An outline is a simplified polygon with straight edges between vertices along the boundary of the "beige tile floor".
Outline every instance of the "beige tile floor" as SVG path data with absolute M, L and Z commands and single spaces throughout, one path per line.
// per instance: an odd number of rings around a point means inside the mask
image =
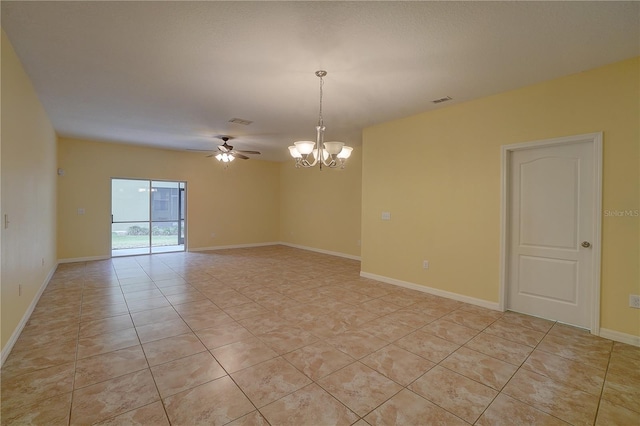
M 202 253 L 164 254 L 60 265 L 2 370 L 1 411 L 3 424 L 209 425 L 214 424 L 249 425 L 390 425 L 473 424 L 486 425 L 561 424 L 640 425 L 640 348 L 594 337 L 578 329 L 511 312 L 501 313 L 359 277 L 359 262 L 280 246 Z

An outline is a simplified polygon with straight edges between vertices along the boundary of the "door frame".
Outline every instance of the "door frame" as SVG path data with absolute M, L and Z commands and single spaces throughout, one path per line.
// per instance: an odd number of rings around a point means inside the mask
M 501 195 L 500 218 L 500 278 L 499 309 L 504 312 L 506 308 L 508 287 L 507 285 L 509 258 L 510 224 L 509 210 L 510 202 L 510 179 L 511 153 L 515 151 L 551 146 L 560 146 L 586 142 L 591 144 L 593 152 L 594 170 L 593 184 L 594 188 L 594 196 L 592 208 L 594 221 L 593 228 L 592 254 L 593 258 L 591 274 L 592 275 L 591 304 L 590 310 L 591 314 L 590 334 L 599 335 L 600 331 L 601 246 L 602 200 L 602 152 L 603 132 L 593 133 L 541 140 L 505 145 L 501 145 Z
M 187 233 L 188 224 L 187 217 L 188 214 L 186 201 L 186 197 L 188 183 L 186 180 L 164 179 L 155 179 L 135 177 L 120 177 L 112 176 L 110 179 L 110 189 L 109 208 L 111 220 L 110 227 L 113 223 L 113 180 L 129 180 L 148 181 L 151 188 L 153 182 L 175 182 L 180 184 L 184 184 L 184 188 L 179 189 L 180 202 L 185 203 L 183 204 L 184 212 L 184 217 L 182 220 L 181 215 L 182 213 L 179 209 L 178 213 L 179 233 L 180 229 L 181 221 L 184 220 L 184 229 L 183 227 L 184 238 L 181 245 L 185 246 L 183 252 L 189 251 L 187 246 L 188 242 Z M 163 253 L 153 253 L 151 244 L 152 242 L 152 236 L 150 232 L 149 247 L 149 252 L 145 255 L 159 254 Z M 110 246 L 109 257 L 113 259 L 113 242 L 111 238 L 109 244 Z M 150 196 L 149 203 L 149 222 L 151 225 L 151 204 L 152 200 Z M 136 256 L 136 254 L 127 254 L 116 257 L 121 257 Z M 180 242 L 180 234 L 178 236 L 178 242 Z M 109 234 L 111 234 L 112 229 L 111 226 Z M 172 252 L 176 254 L 181 252 Z

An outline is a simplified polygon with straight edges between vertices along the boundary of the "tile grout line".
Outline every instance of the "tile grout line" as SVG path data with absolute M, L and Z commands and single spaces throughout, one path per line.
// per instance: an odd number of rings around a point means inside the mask
M 80 317 L 78 321 L 78 329 L 76 337 L 76 345 L 74 361 L 74 373 L 72 381 L 72 398 L 71 403 L 69 409 L 69 422 L 71 422 L 71 415 L 73 410 L 73 406 L 75 390 L 75 382 L 76 374 L 79 352 L 80 330 L 84 299 L 87 280 L 87 276 L 93 273 L 87 269 L 88 263 L 84 262 L 83 283 L 82 291 L 80 297 L 81 302 L 80 307 Z M 478 418 L 480 418 L 493 403 L 497 397 L 501 394 L 506 386 L 512 381 L 514 376 L 521 370 L 531 371 L 526 368 L 523 368 L 527 360 L 530 359 L 533 354 L 537 349 L 545 353 L 549 353 L 539 348 L 540 344 L 546 336 L 552 335 L 551 332 L 557 323 L 554 323 L 544 334 L 542 338 L 540 339 L 522 362 L 517 367 L 514 372 L 509 379 L 501 389 L 497 391 L 497 395 L 492 400 L 484 409 Z M 256 288 L 260 286 L 250 284 L 239 288 L 237 282 L 234 286 L 233 281 L 240 279 L 241 281 L 243 278 L 242 274 L 232 274 L 229 276 L 232 281 L 229 287 L 243 296 L 248 298 L 254 303 L 260 306 L 268 311 L 273 314 L 280 316 L 279 312 L 271 311 L 272 307 L 264 306 L 260 301 L 249 296 L 252 294 L 249 289 L 252 287 Z M 378 351 L 388 347 L 394 344 L 394 343 L 412 333 L 422 330 L 422 332 L 427 332 L 424 329 L 427 325 L 437 321 L 441 320 L 447 316 L 454 312 L 463 310 L 462 305 L 450 312 L 437 317 L 429 322 L 418 327 L 411 326 L 412 331 L 405 335 L 399 337 L 394 340 L 383 339 L 386 344 L 370 353 L 374 353 Z M 474 338 L 482 333 L 494 323 L 505 316 L 496 319 L 482 330 L 478 331 L 475 336 L 469 339 L 465 342 L 461 344 L 455 344 L 459 347 L 435 364 L 441 366 L 446 369 L 447 368 L 440 364 L 445 361 L 453 354 L 457 352 L 460 348 L 464 347 L 472 351 L 477 352 L 490 358 L 500 360 L 499 358 L 495 358 L 491 355 L 484 354 L 484 353 L 471 348 L 467 348 L 466 345 Z M 610 370 L 612 355 L 613 343 L 608 355 L 607 365 L 605 369 L 605 373 L 604 377 L 598 398 L 598 403 L 596 409 L 594 421 L 596 420 L 598 415 L 598 411 L 602 402 L 602 397 L 604 393 L 604 388 L 606 384 L 606 379 L 609 374 Z M 415 379 L 410 383 L 405 386 L 388 377 L 382 373 L 378 372 L 388 379 L 396 383 L 402 387 L 397 393 L 395 393 L 380 404 L 368 413 L 363 416 L 357 416 L 364 421 L 364 417 L 374 411 L 387 402 L 395 396 L 400 392 L 405 389 L 412 391 L 408 387 L 418 379 Z M 270 359 L 275 359 L 280 358 L 285 360 L 288 364 L 293 366 L 296 370 L 303 374 L 305 374 L 285 358 L 284 359 L 284 355 L 293 352 L 297 350 L 316 343 L 316 342 L 312 342 L 295 349 L 287 350 L 287 352 L 281 353 L 277 350 L 277 356 Z M 262 413 L 248 397 L 227 371 L 222 365 L 218 363 L 223 370 L 232 380 L 234 384 L 243 394 L 249 401 L 260 415 L 262 415 Z M 187 326 L 191 332 L 195 335 L 198 340 L 203 346 L 208 353 L 218 362 L 217 360 L 209 348 L 205 345 L 200 337 L 192 326 L 187 323 Z M 138 341 L 138 343 L 143 350 L 147 367 L 147 369 L 151 372 L 151 367 L 144 351 L 140 337 L 137 328 L 134 322 L 133 326 L 135 330 Z M 384 317 L 391 314 L 383 314 L 365 322 L 365 323 L 355 327 L 350 327 L 350 329 L 356 330 L 361 329 L 365 325 Z M 168 420 L 168 414 L 165 406 L 159 391 L 158 385 L 155 379 L 155 376 L 151 373 L 154 384 L 157 392 L 159 396 L 160 400 L 163 405 L 164 412 Z M 136 262 L 139 266 L 145 273 L 149 277 L 148 273 L 152 268 L 151 263 L 145 263 L 145 266 L 136 259 Z M 118 280 L 120 290 L 122 293 L 125 303 L 127 307 L 127 313 L 133 324 L 133 319 L 132 314 L 129 310 L 129 305 L 126 297 L 122 291 L 122 284 Z M 333 374 L 338 371 L 344 368 L 357 362 L 361 364 L 366 366 L 362 360 L 369 354 L 359 358 L 355 360 L 346 366 L 333 372 L 328 374 Z M 346 407 L 346 405 L 341 402 L 334 396 L 323 388 L 313 379 L 311 379 L 311 384 L 315 384 L 319 386 L 326 392 L 335 400 L 341 404 Z M 269 347 L 272 347 L 264 341 L 253 331 L 247 329 L 250 335 L 257 339 L 261 342 Z M 336 287 L 336 285 L 332 283 L 327 282 L 313 288 L 324 288 L 328 289 L 332 287 Z M 366 303 L 365 301 L 357 302 L 353 302 L 350 298 L 350 302 L 344 302 L 353 307 L 360 307 L 361 304 Z M 271 402 L 267 405 L 286 397 L 294 393 L 298 390 L 304 388 L 303 387 L 286 394 Z M 178 276 L 183 277 L 179 273 L 166 263 L 164 262 L 160 262 L 165 266 L 169 268 L 174 273 Z M 409 310 L 415 303 L 406 306 L 402 306 L 394 312 L 405 310 Z M 526 405 L 537 411 L 549 414 L 544 411 L 539 409 L 534 406 L 527 403 L 523 403 Z M 327 341 L 328 337 L 321 337 L 317 342 L 323 342 L 330 345 Z M 365 300 L 367 301 L 378 300 L 382 299 L 387 295 L 383 295 L 376 298 Z M 503 337 L 499 336 L 495 336 L 489 333 L 487 333 L 489 336 L 502 338 L 508 341 L 513 342 L 513 340 L 507 339 Z M 571 388 L 575 388 L 573 385 L 569 385 L 564 382 L 557 382 Z M 201 268 L 202 266 L 194 261 L 191 265 L 196 265 L 195 268 Z M 233 321 L 241 326 L 246 329 L 243 325 L 239 323 L 240 319 L 239 321 L 232 317 Z M 169 305 L 175 310 L 175 306 L 182 304 L 180 303 L 175 305 L 169 301 Z M 221 282 L 224 282 L 215 276 L 211 275 L 212 279 Z M 569 361 L 575 361 L 574 359 L 568 358 L 558 355 L 560 357 Z M 275 286 L 265 284 L 265 288 L 275 288 Z M 203 297 L 208 300 L 210 300 L 206 294 L 202 293 Z M 280 292 L 280 296 L 290 298 L 285 294 Z M 261 257 L 257 259 L 262 263 L 265 258 Z M 546 377 L 551 380 L 553 380 L 552 378 L 544 374 L 538 373 Z M 302 289 L 297 293 L 304 293 L 307 289 Z M 177 313 L 183 322 L 184 319 L 180 313 Z M 453 415 L 459 416 L 445 409 L 445 411 Z M 303 305 L 306 303 L 297 301 L 296 302 L 301 305 Z M 453 323 L 466 327 L 466 326 L 453 321 Z M 159 288 L 152 279 L 152 281 L 154 284 L 155 288 Z M 164 278 L 165 274 L 163 273 L 158 275 Z M 191 285 L 188 280 L 185 279 L 185 282 L 189 285 Z M 421 358 L 426 359 L 420 355 L 413 354 Z M 248 281 L 251 281 L 251 277 L 247 276 Z M 223 312 L 227 312 L 223 309 L 218 307 Z M 111 268 L 116 269 L 112 263 Z M 468 378 L 478 383 L 477 380 Z M 354 291 L 351 289 L 347 289 L 347 291 Z M 474 313 L 476 312 L 470 311 L 467 313 Z M 310 334 L 313 335 L 317 338 L 317 336 L 313 333 Z M 435 334 L 431 334 L 437 337 L 440 337 Z M 161 289 L 160 291 L 166 299 Z M 201 289 L 196 288 L 197 292 Z M 248 289 L 245 291 L 240 291 L 240 290 Z M 109 316 L 105 318 L 110 318 L 113 316 Z M 166 363 L 173 362 L 171 361 L 167 361 Z M 106 286 L 103 288 L 107 288 L 110 286 Z M 214 302 L 213 306 L 217 306 Z M 147 311 L 147 309 L 139 312 Z M 304 331 L 304 328 L 300 328 L 300 329 Z M 433 368 L 432 366 L 427 372 Z M 463 373 L 462 377 L 466 377 Z M 133 409 L 126 412 L 136 410 Z M 259 285 L 264 285 L 263 282 Z M 252 368 L 250 366 L 245 368 Z M 378 370 L 372 369 L 376 372 Z M 113 378 L 111 378 L 104 380 L 109 380 Z M 298 328 L 294 325 L 291 326 Z M 328 293 L 326 297 L 329 297 Z M 311 302 L 316 304 L 317 302 Z M 246 318 L 252 318 L 252 316 Z M 558 417 L 551 415 L 556 418 Z M 182 357 L 178 359 L 185 358 Z M 236 306 L 243 305 L 241 304 Z M 551 353 L 549 354 L 556 355 Z M 446 370 L 453 371 L 448 369 Z M 521 326 L 521 324 L 517 324 Z M 422 377 L 423 375 L 418 377 Z
M 442 360 L 437 364 L 438 366 L 447 359 L 459 349 L 463 347 L 470 341 L 492 325 L 493 324 L 500 319 L 504 317 L 504 311 L 502 315 L 498 318 L 497 318 L 481 330 L 477 334 L 462 345 L 455 351 L 450 354 Z M 508 381 L 501 388 L 501 389 L 497 391 L 496 395 L 492 398 L 490 402 L 486 405 L 482 411 L 476 418 L 472 424 L 475 424 L 482 416 L 486 411 L 493 403 L 502 392 L 502 389 L 507 385 Z M 452 370 L 448 369 L 448 370 L 461 375 L 465 378 L 467 376 L 465 376 Z M 485 354 L 478 352 L 479 353 L 483 355 L 488 356 L 494 359 L 498 359 Z M 509 382 L 513 376 L 518 371 L 516 368 L 516 370 L 510 378 Z M 487 386 L 486 384 L 475 381 L 485 386 Z M 446 365 L 440 367 L 447 369 Z M 467 378 L 471 380 L 475 380 L 467 377 Z M 466 348 L 472 350 L 474 349 L 468 348 Z M 444 410 L 444 407 L 440 407 L 443 408 Z M 490 385 L 489 388 L 491 388 Z M 459 307 L 458 310 L 460 309 Z
M 510 383 L 513 378 L 524 366 L 527 361 L 542 342 L 546 336 L 548 336 L 550 332 L 558 323 L 557 321 L 554 321 L 552 326 L 545 332 L 543 337 L 540 340 L 533 348 L 533 349 L 518 368 L 509 380 L 504 386 L 503 389 Z M 505 395 L 538 411 L 542 412 L 559 420 L 564 422 L 569 423 L 569 422 L 558 417 L 554 414 L 550 413 L 527 402 L 519 399 L 514 396 L 505 393 Z M 548 378 L 552 381 L 554 379 Z M 525 368 L 524 370 L 530 371 Z M 546 378 L 547 376 L 542 375 Z
M 493 324 L 504 316 L 504 314 L 494 320 L 481 330 L 473 337 L 466 342 L 461 345 L 455 350 L 446 356 L 433 367 L 419 377 L 414 380 L 411 384 L 415 383 L 418 380 L 425 375 L 430 371 L 437 366 L 439 366 L 452 372 L 460 375 L 468 379 L 487 387 L 491 388 L 491 387 L 474 379 L 468 377 L 462 374 L 452 370 L 441 364 L 452 355 L 457 352 L 460 348 L 464 347 L 467 343 L 477 336 Z M 482 411 L 472 424 L 478 421 L 478 420 L 486 410 L 500 394 L 502 390 L 497 390 L 497 394 L 487 405 Z M 433 401 L 429 400 L 432 403 L 438 406 L 444 410 L 466 422 L 466 420 L 455 414 L 450 411 L 444 407 L 442 407 Z M 436 321 L 445 317 L 450 314 L 445 314 L 437 319 L 431 322 L 431 323 Z M 461 309 L 459 307 L 451 312 L 455 312 Z M 483 355 L 491 357 L 490 355 L 482 354 Z
M 150 363 L 139 335 L 137 327 L 135 325 L 131 311 L 129 309 L 129 315 L 135 330 L 141 350 L 145 358 L 145 361 L 147 365 L 147 368 L 152 379 L 160 402 L 164 412 L 167 421 L 171 424 L 166 408 L 155 377 L 152 372 Z M 122 286 L 120 283 L 120 288 L 123 294 L 127 307 L 129 307 L 127 299 L 122 290 Z M 142 407 L 137 407 L 133 409 L 126 412 L 136 410 Z M 151 277 L 146 275 L 151 279 L 155 287 L 155 283 Z M 126 413 L 122 413 L 113 417 L 116 417 L 120 415 Z M 154 404 L 152 403 L 146 405 Z
M 78 330 L 76 342 L 76 347 L 74 361 L 74 367 L 71 390 L 71 400 L 69 406 L 68 413 L 68 420 L 67 424 L 70 425 L 72 416 L 75 397 L 75 381 L 77 369 L 78 354 L 79 350 L 80 336 L 80 331 L 82 314 L 84 297 L 85 277 L 86 273 L 83 273 L 83 281 L 82 290 L 80 294 L 80 302 L 78 322 Z M 85 270 L 87 265 L 85 261 L 84 266 Z
M 604 394 L 604 389 L 606 385 L 606 383 L 607 377 L 609 373 L 609 369 L 611 364 L 611 360 L 615 343 L 612 342 L 611 350 L 609 354 L 609 358 L 607 362 L 607 367 L 606 367 L 600 392 L 594 418 L 594 424 L 597 422 L 598 416 L 600 410 L 600 406 L 602 402 Z
M 263 418 L 264 418 L 257 407 L 241 387 L 237 384 L 235 380 L 223 365 L 222 365 L 196 332 L 184 319 L 181 313 L 177 311 L 176 312 L 183 322 L 184 321 L 187 326 L 202 345 L 205 349 L 204 353 L 205 352 L 209 353 L 213 358 L 218 365 L 222 368 L 226 375 L 243 394 L 248 401 L 253 405 L 254 409 L 260 413 Z M 170 420 L 164 403 L 164 399 L 161 397 L 162 404 L 168 419 Z M 221 378 L 214 379 L 198 385 L 196 386 L 201 386 L 205 384 L 210 383 Z M 215 306 L 219 309 L 224 312 L 225 311 L 208 298 L 205 299 L 209 300 Z M 251 413 L 246 413 L 237 418 L 240 418 Z M 177 359 L 182 359 L 192 355 L 188 355 Z M 175 306 L 169 302 L 174 310 L 175 310 Z M 238 419 L 234 419 L 227 423 L 229 423 Z M 173 395 L 177 395 L 179 392 Z M 235 323 L 237 321 L 234 319 Z

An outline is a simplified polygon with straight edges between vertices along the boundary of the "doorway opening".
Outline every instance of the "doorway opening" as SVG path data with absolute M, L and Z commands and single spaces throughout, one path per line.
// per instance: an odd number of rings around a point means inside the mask
M 186 182 L 112 178 L 111 205 L 112 209 L 111 244 L 111 257 L 171 252 L 185 251 L 186 217 L 185 213 L 186 197 Z

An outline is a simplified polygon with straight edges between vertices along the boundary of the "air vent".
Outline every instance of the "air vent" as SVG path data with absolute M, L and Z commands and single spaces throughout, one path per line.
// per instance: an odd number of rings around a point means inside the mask
M 453 99 L 449 96 L 441 98 L 432 101 L 432 103 L 437 104 L 442 103 Z
M 244 125 L 249 125 L 254 122 L 252 121 L 239 118 L 233 118 L 228 121 L 231 123 L 232 123 Z

